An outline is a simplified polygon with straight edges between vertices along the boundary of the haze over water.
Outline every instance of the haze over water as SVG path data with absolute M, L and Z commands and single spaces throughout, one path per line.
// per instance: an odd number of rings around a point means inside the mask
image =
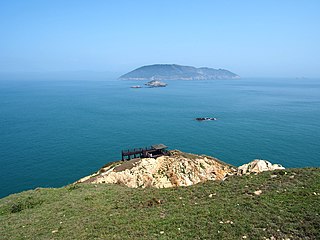
M 142 84 L 138 82 L 113 80 L 100 81 L 0 81 L 0 166 L 0 197 L 27 189 L 38 187 L 56 187 L 65 185 L 97 170 L 107 162 L 120 159 L 121 149 L 146 146 L 157 143 L 164 143 L 172 149 L 178 149 L 188 152 L 210 155 L 237 166 L 257 158 L 261 158 L 290 167 L 320 166 L 320 155 L 319 151 L 320 139 L 320 79 L 253 79 L 210 81 L 168 81 L 168 88 L 153 88 L 131 89 L 131 85 Z M 195 117 L 216 117 L 219 121 L 203 122 L 194 121 Z

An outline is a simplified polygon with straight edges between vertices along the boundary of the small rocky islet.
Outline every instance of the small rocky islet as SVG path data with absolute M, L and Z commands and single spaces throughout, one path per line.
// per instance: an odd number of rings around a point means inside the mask
M 147 86 L 150 87 L 165 87 L 168 85 L 165 83 L 157 80 L 154 80 L 150 81 L 144 84 Z
M 164 87 L 168 86 L 167 85 L 166 83 L 156 80 L 151 80 L 153 81 L 150 81 L 144 84 L 146 86 L 149 88 Z M 142 88 L 142 86 L 140 85 L 134 85 L 129 88 Z

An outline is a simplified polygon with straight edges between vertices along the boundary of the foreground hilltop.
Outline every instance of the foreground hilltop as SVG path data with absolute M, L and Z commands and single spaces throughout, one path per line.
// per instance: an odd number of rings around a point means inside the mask
M 233 176 L 228 178 L 224 181 L 209 181 L 187 187 L 171 188 L 129 188 L 125 186 L 113 184 L 79 184 L 58 188 L 47 189 L 43 188 L 12 195 L 0 200 L 0 225 L 1 239 L 136 239 L 266 239 L 320 239 L 320 190 L 320 168 L 305 168 L 303 169 L 292 169 L 269 171 L 257 175 Z
M 143 66 L 121 76 L 119 79 L 124 80 L 144 80 L 148 81 L 153 80 L 204 80 L 229 79 L 236 79 L 240 77 L 236 74 L 224 69 L 216 69 L 205 67 L 197 68 L 190 66 L 183 66 L 175 64 L 155 64 L 151 65 Z
M 156 159 L 148 158 L 110 163 L 102 168 L 95 174 L 82 179 L 77 183 L 60 188 L 41 188 L 11 195 L 0 200 L 0 225 L 1 239 L 170 239 L 320 239 L 320 190 L 320 168 L 286 169 L 263 160 L 256 160 L 237 168 L 212 157 L 185 153 L 175 150 L 170 152 L 170 156 L 163 156 Z M 281 169 L 270 171 L 277 168 Z

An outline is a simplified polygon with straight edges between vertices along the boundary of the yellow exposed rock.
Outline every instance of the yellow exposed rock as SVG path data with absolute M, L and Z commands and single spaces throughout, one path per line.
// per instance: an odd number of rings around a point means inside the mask
M 108 167 L 104 168 L 97 173 L 88 177 L 82 178 L 77 182 L 105 183 L 122 184 L 133 188 L 142 187 L 149 187 L 164 188 L 178 186 L 187 186 L 202 182 L 209 180 L 222 180 L 229 174 L 233 174 L 236 170 L 232 166 L 222 162 L 217 159 L 210 157 L 183 153 L 174 149 L 169 156 L 163 156 L 156 159 L 152 158 L 135 159 L 124 162 L 119 162 Z
M 165 188 L 179 186 L 188 186 L 210 180 L 224 180 L 227 176 L 236 174 L 238 175 L 263 172 L 278 169 L 284 169 L 280 164 L 272 164 L 265 160 L 255 160 L 238 168 L 232 166 L 212 157 L 180 152 L 182 151 L 174 150 L 170 152 L 170 156 L 163 156 L 156 158 L 150 158 L 134 159 L 127 161 L 121 161 L 113 163 L 108 166 L 101 169 L 95 174 L 80 179 L 77 183 L 88 182 L 96 184 L 100 183 L 121 184 L 132 188 L 145 187 Z
M 285 169 L 284 167 L 279 164 L 273 164 L 269 162 L 270 161 L 256 159 L 251 162 L 247 164 L 241 165 L 243 166 L 238 167 L 238 175 L 254 173 L 258 173 L 266 171 L 271 171 L 279 169 Z

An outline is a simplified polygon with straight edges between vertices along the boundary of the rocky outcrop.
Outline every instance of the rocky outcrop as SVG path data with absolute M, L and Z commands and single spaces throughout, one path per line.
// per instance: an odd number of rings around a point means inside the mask
M 171 156 L 163 156 L 156 159 L 152 158 L 134 159 L 129 161 L 116 163 L 108 167 L 102 169 L 94 175 L 79 180 L 78 182 L 104 183 L 123 184 L 131 188 L 143 187 L 149 187 L 164 188 L 178 186 L 187 186 L 210 180 L 222 180 L 229 174 L 236 172 L 236 169 L 230 165 L 222 162 L 212 157 L 187 154 L 176 150 L 171 152 Z
M 150 158 L 134 159 L 127 161 L 121 161 L 112 163 L 107 166 L 102 168 L 97 173 L 81 179 L 76 183 L 88 182 L 97 184 L 100 183 L 121 184 L 132 188 L 145 187 L 165 188 L 179 186 L 188 186 L 210 180 L 222 180 L 231 175 L 240 175 L 253 173 L 257 173 L 279 169 L 284 169 L 280 164 L 272 164 L 265 160 L 255 160 L 238 168 L 232 166 L 217 159 L 212 157 L 181 152 L 182 151 L 174 150 L 170 152 L 170 156 L 163 156 L 156 158 Z
M 237 174 L 240 175 L 254 173 L 260 173 L 266 171 L 271 171 L 280 169 L 285 169 L 284 167 L 279 164 L 273 164 L 266 160 L 261 160 L 257 159 L 247 164 L 241 165 L 243 166 L 238 167 L 238 171 Z
M 168 85 L 165 83 L 160 81 L 154 80 L 148 82 L 144 85 L 151 87 L 165 87 Z

